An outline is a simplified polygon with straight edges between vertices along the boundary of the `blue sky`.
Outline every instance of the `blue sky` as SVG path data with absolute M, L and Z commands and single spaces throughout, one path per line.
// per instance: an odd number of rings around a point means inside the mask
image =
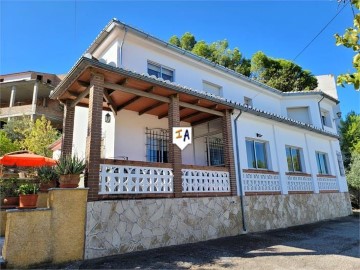
M 83 0 L 43 1 L 14 1 L 0 0 L 0 74 L 32 70 L 60 74 L 68 72 L 73 65 L 108 22 L 113 18 L 135 27 L 166 41 L 174 34 L 180 36 L 187 31 L 193 33 L 197 39 L 210 42 L 227 38 L 231 48 L 238 47 L 245 57 L 249 58 L 256 52 L 260 50 L 269 56 L 292 60 L 325 25 L 331 20 L 341 7 L 336 0 L 302 1 L 146 1 L 87 1 Z M 335 46 L 334 33 L 343 33 L 346 27 L 352 26 L 352 12 L 349 4 L 307 49 L 297 58 L 295 62 L 316 75 L 329 74 L 337 75 L 344 72 L 352 71 L 352 63 L 353 52 L 349 49 Z M 360 113 L 360 94 L 351 87 L 344 88 L 338 87 L 338 91 L 344 116 L 350 109 Z

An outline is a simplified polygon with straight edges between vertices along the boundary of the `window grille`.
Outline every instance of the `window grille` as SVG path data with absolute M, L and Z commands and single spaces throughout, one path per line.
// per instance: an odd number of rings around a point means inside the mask
M 221 138 L 213 137 L 208 137 L 206 138 L 206 142 L 207 162 L 208 166 L 224 166 L 224 144 L 222 139 Z
M 149 129 L 151 128 L 146 128 L 146 160 L 149 162 L 155 162 L 168 163 L 168 159 L 169 139 L 169 131 L 166 129 L 157 128 Z

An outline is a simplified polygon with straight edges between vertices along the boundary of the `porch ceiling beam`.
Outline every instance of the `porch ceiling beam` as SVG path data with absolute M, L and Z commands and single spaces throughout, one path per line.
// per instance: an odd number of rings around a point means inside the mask
M 133 98 L 120 105 L 115 109 L 118 111 L 119 111 L 123 109 L 127 106 L 133 103 L 143 97 L 141 96 L 137 96 Z M 153 91 L 154 89 L 154 87 L 151 87 L 147 89 L 144 91 L 149 93 Z
M 207 108 L 195 105 L 180 101 L 179 104 L 181 107 L 193 109 L 198 111 L 203 112 L 214 115 L 220 116 L 224 116 L 224 113 L 222 112 Z
M 89 86 L 84 90 L 86 91 L 84 91 L 77 96 L 76 99 L 73 100 L 70 105 L 71 107 L 75 107 L 77 103 L 78 103 L 89 94 L 90 90 L 90 86 Z
M 218 118 L 217 116 L 211 116 L 206 118 L 205 118 L 198 121 L 192 122 L 191 125 L 194 126 L 202 124 Z
M 166 112 L 164 113 L 159 115 L 158 118 L 159 119 L 161 119 L 168 116 L 168 112 Z M 200 104 L 200 99 L 196 99 L 195 101 L 191 102 L 188 103 L 192 104 Z M 185 109 L 188 109 L 186 108 L 180 108 L 180 112 Z
M 164 102 L 158 102 L 154 104 L 143 109 L 144 110 L 139 111 L 139 115 L 141 115 L 147 112 L 160 106 L 164 104 Z
M 156 100 L 168 103 L 170 102 L 170 99 L 167 97 L 162 96 L 151 93 L 144 91 L 139 90 L 132 88 L 122 86 L 117 84 L 106 82 L 105 81 L 104 86 L 105 88 L 114 89 L 112 90 L 117 90 L 128 93 Z
M 85 81 L 77 80 L 77 82 L 79 85 L 87 88 L 90 84 L 90 83 Z
M 183 121 L 192 117 L 202 114 L 204 112 L 200 112 L 199 111 L 192 113 L 182 117 L 180 117 L 180 121 Z
M 104 91 L 103 96 L 105 100 L 108 104 L 110 108 L 114 115 L 118 115 L 117 114 L 116 106 L 114 102 L 109 94 L 107 89 L 104 89 Z

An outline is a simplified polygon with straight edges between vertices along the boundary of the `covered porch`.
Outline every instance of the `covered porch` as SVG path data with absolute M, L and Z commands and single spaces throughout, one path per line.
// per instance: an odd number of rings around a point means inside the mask
M 87 166 L 85 177 L 85 186 L 90 188 L 88 198 L 89 200 L 170 197 L 229 196 L 237 193 L 231 126 L 231 107 L 219 98 L 146 75 L 137 73 L 103 64 L 94 59 L 82 58 L 53 93 L 52 98 L 57 98 L 65 104 L 62 149 L 62 155 L 72 153 L 74 133 L 75 106 L 88 107 L 85 155 Z M 110 114 L 115 127 L 112 157 L 101 155 L 104 142 L 102 130 L 104 126 L 103 111 Z M 193 142 L 183 151 L 172 143 L 172 127 L 191 127 L 193 131 Z

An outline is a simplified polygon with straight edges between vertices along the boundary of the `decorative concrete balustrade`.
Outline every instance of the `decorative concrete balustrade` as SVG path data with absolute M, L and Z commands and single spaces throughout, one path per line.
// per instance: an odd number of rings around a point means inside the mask
M 144 166 L 120 165 L 102 164 L 100 166 L 100 187 L 99 194 L 129 194 L 152 193 L 173 193 L 173 173 L 171 168 L 164 168 Z
M 313 183 L 311 175 L 287 175 L 287 181 L 288 191 L 291 192 L 301 191 L 302 192 L 311 192 L 314 190 L 313 185 Z
M 280 192 L 281 190 L 279 175 L 277 172 L 262 171 L 244 170 L 243 171 L 242 178 L 244 185 L 244 191 L 247 192 Z
M 182 169 L 182 191 L 185 192 L 230 192 L 230 185 L 229 172 L 221 170 L 190 169 L 184 168 L 186 169 Z
M 321 191 L 332 191 L 339 190 L 337 178 L 334 176 L 330 176 L 332 175 L 326 176 L 318 175 L 317 178 L 317 180 L 320 192 Z

